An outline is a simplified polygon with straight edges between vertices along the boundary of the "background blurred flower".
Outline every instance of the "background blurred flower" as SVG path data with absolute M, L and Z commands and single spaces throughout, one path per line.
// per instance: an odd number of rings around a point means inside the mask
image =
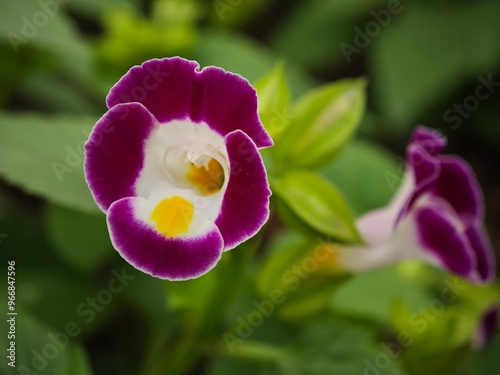
M 446 139 L 437 132 L 420 126 L 414 132 L 407 149 L 407 170 L 401 186 L 391 202 L 387 207 L 368 212 L 358 220 L 358 228 L 366 242 L 366 247 L 343 248 L 340 262 L 347 268 L 356 271 L 378 267 L 407 259 L 420 259 L 439 266 L 477 283 L 490 282 L 495 273 L 494 255 L 489 240 L 482 223 L 484 215 L 483 199 L 480 187 L 470 166 L 460 157 L 439 155 L 446 144 Z

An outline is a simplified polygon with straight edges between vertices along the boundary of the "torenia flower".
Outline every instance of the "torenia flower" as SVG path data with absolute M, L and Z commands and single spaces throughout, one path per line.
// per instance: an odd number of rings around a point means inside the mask
M 447 142 L 441 134 L 420 126 L 414 133 L 407 148 L 405 175 L 401 186 L 389 206 L 366 213 L 357 221 L 358 228 L 366 242 L 366 246 L 353 248 L 341 248 L 339 261 L 346 269 L 357 271 L 378 267 L 406 259 L 419 259 L 436 265 L 476 283 L 487 283 L 494 277 L 495 271 L 493 251 L 487 235 L 483 228 L 483 218 L 484 212 L 482 192 L 474 174 L 469 165 L 460 157 L 440 155 Z
M 258 118 L 256 92 L 245 78 L 216 67 L 207 67 L 200 71 L 197 63 L 176 57 L 150 60 L 129 70 L 110 91 L 107 97 L 108 111 L 96 124 L 85 146 L 85 172 L 87 181 L 95 201 L 105 213 L 112 243 L 121 256 L 138 269 L 157 277 L 172 280 L 184 280 L 198 277 L 213 268 L 221 257 L 222 252 L 231 249 L 256 234 L 268 219 L 270 192 L 265 169 L 258 149 L 271 146 L 272 141 Z

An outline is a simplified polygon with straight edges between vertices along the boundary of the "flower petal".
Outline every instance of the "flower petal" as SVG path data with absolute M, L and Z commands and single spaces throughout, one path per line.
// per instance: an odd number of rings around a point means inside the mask
M 417 145 L 409 145 L 407 153 L 408 162 L 412 171 L 413 172 L 416 190 L 420 193 L 426 187 L 430 185 L 438 176 L 440 172 L 440 163 L 438 158 L 430 154 L 423 148 Z
M 167 238 L 156 231 L 143 221 L 137 218 L 134 211 L 134 205 L 141 205 L 145 199 L 139 198 L 124 198 L 112 204 L 109 209 L 108 216 L 108 225 L 113 245 L 124 259 L 140 270 L 153 276 L 170 280 L 185 280 L 199 277 L 213 268 L 221 257 L 223 246 L 222 236 L 215 226 L 201 236 L 194 238 Z
M 481 190 L 474 173 L 468 163 L 459 157 L 453 156 L 440 156 L 441 171 L 438 177 L 432 186 L 432 192 L 438 196 L 444 198 L 455 210 L 460 215 L 470 215 L 474 217 L 482 219 L 484 212 L 484 207 Z
M 447 143 L 446 138 L 442 134 L 435 130 L 430 129 L 423 126 L 419 126 L 413 133 L 409 143 L 411 145 L 416 145 L 425 150 L 429 154 L 434 156 L 440 154 L 442 150 L 443 150 Z
M 500 321 L 500 305 L 492 305 L 481 317 L 480 324 L 476 333 L 473 344 L 476 349 L 480 349 L 486 345 L 494 336 Z
M 208 67 L 200 71 L 198 63 L 177 57 L 173 58 L 155 59 L 147 61 L 140 66 L 136 66 L 129 70 L 111 90 L 107 98 L 107 104 L 109 109 L 119 103 L 134 102 L 139 102 L 145 105 L 156 118 L 162 123 L 174 120 L 182 120 L 188 118 L 195 122 L 204 122 L 223 137 L 239 128 L 250 137 L 258 147 L 270 147 L 273 143 L 259 119 L 257 112 L 257 96 L 255 90 L 245 78 L 216 67 Z
M 479 222 L 477 222 L 468 227 L 465 233 L 468 239 L 470 244 L 476 255 L 477 261 L 477 270 L 479 281 L 482 283 L 490 282 L 495 276 L 496 270 L 494 255 L 491 243 L 486 233 Z
M 231 249 L 256 234 L 269 218 L 269 200 L 271 193 L 262 159 L 253 141 L 242 131 L 237 130 L 226 136 L 226 145 L 231 169 L 227 188 L 223 200 L 220 214 L 215 222 L 223 236 L 226 250 Z
M 436 180 L 440 174 L 441 166 L 438 158 L 428 153 L 426 149 L 417 144 L 410 144 L 407 149 L 408 169 L 407 174 L 410 174 L 413 185 L 413 191 L 409 194 L 408 198 L 398 215 L 396 222 L 397 223 L 408 213 L 418 199 Z
M 86 179 L 96 203 L 105 212 L 112 203 L 122 198 L 135 196 L 135 183 L 141 171 L 144 161 L 144 144 L 156 125 L 156 120 L 145 107 L 138 103 L 129 103 L 116 106 L 107 112 L 97 123 L 84 147 L 85 151 L 85 162 L 84 166 Z
M 445 268 L 455 273 L 464 277 L 470 278 L 473 274 L 476 262 L 466 235 L 461 231 L 457 224 L 446 211 L 437 205 L 419 207 L 415 213 L 415 219 L 419 241 L 421 246 L 428 252 L 435 256 Z

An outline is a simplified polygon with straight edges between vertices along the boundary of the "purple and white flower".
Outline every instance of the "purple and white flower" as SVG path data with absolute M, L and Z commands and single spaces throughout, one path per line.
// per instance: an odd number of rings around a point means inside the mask
M 440 133 L 421 126 L 414 133 L 407 148 L 405 177 L 397 193 L 387 207 L 368 212 L 357 221 L 357 226 L 365 241 L 365 246 L 351 248 L 346 247 L 339 250 L 339 261 L 342 267 L 354 271 L 358 271 L 379 267 L 399 261 L 410 259 L 422 260 L 443 268 L 475 283 L 487 283 L 495 276 L 495 261 L 490 241 L 483 227 L 484 207 L 482 192 L 470 165 L 459 157 L 440 154 L 447 142 Z
M 87 181 L 97 205 L 105 212 L 112 243 L 121 256 L 138 269 L 157 277 L 172 280 L 184 280 L 198 277 L 213 268 L 221 257 L 223 251 L 229 250 L 256 234 L 268 219 L 270 191 L 263 162 L 258 149 L 274 144 L 258 118 L 256 92 L 246 79 L 217 67 L 207 67 L 201 70 L 196 62 L 176 57 L 150 60 L 129 70 L 110 91 L 107 97 L 108 110 L 95 126 L 85 146 L 85 172 Z

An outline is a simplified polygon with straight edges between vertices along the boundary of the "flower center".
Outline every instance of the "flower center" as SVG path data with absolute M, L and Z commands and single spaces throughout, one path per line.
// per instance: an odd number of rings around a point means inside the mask
M 221 165 L 216 159 L 210 158 L 207 164 L 201 166 L 197 166 L 191 162 L 186 176 L 188 181 L 196 187 L 203 195 L 210 195 L 219 192 L 223 185 L 225 179 L 223 167 Z
M 158 231 L 168 237 L 174 237 L 187 231 L 192 220 L 194 212 L 194 208 L 192 203 L 184 198 L 179 196 L 175 196 L 162 200 L 154 209 L 151 218 L 155 223 Z
M 196 191 L 203 196 L 213 195 L 219 192 L 223 189 L 226 177 L 226 171 L 224 167 L 227 158 L 217 149 L 211 145 L 201 142 L 191 142 L 193 143 L 179 145 L 165 150 L 163 157 L 163 164 L 162 169 L 169 181 L 176 186 L 183 189 L 191 189 Z

